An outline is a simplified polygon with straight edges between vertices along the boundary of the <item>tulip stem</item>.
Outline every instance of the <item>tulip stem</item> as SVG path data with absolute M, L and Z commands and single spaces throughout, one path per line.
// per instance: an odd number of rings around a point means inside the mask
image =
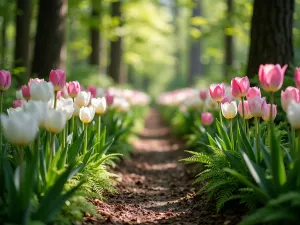
M 231 141 L 232 149 L 234 152 L 234 146 L 233 131 L 233 119 L 230 119 L 230 133 Z
M 19 146 L 17 146 L 17 148 L 19 156 L 19 190 L 21 190 L 21 186 L 23 181 L 23 165 L 22 165 L 23 163 L 24 153 L 21 147 Z
M 295 157 L 296 157 L 296 146 L 297 148 L 296 143 L 296 132 L 294 127 L 292 127 L 291 130 L 291 136 L 292 150 L 292 156 Z
M 219 113 L 220 121 L 220 122 L 223 127 L 222 116 L 222 111 L 221 106 L 221 102 L 218 102 Z
M 57 101 L 57 91 L 54 91 L 54 109 L 56 109 Z
M 297 134 L 298 144 L 297 142 L 298 146 L 297 144 L 297 149 L 298 161 L 300 158 L 300 130 L 297 130 Z
M 249 121 L 247 119 L 246 121 L 246 134 L 250 135 L 249 125 Z
M 100 148 L 101 148 L 100 144 L 101 138 L 101 116 L 99 113 L 98 120 L 98 154 L 100 152 Z
M 62 150 L 64 150 L 66 145 L 66 127 L 68 126 L 65 126 L 63 130 L 62 137 L 63 135 L 62 140 Z
M 260 161 L 260 148 L 259 144 L 260 146 L 259 139 L 259 133 L 260 135 L 259 128 L 259 124 L 260 120 L 259 122 L 260 118 L 258 117 L 255 118 L 256 132 L 256 147 L 257 163 L 261 162 Z
M 84 131 L 85 132 L 84 135 L 84 144 L 83 153 L 84 155 L 87 151 L 87 147 L 88 137 L 87 133 L 88 127 L 88 123 L 86 123 Z M 84 127 L 84 124 L 83 125 Z
M 0 91 L 0 112 L 2 115 L 3 109 L 3 91 Z M 3 148 L 2 144 L 3 146 L 2 131 L 2 127 L 0 124 L 0 150 L 2 154 L 2 146 Z
M 242 111 L 243 123 L 243 127 L 245 131 L 246 129 L 245 116 L 244 101 L 244 97 L 241 98 L 242 106 Z
M 73 138 L 72 136 L 72 141 L 74 138 L 74 134 L 75 130 L 74 132 L 75 126 L 75 117 L 73 114 L 71 122 L 71 131 Z
M 53 158 L 54 157 L 56 153 L 55 148 L 55 134 L 53 133 L 51 133 L 50 140 L 50 145 L 52 157 L 50 158 Z

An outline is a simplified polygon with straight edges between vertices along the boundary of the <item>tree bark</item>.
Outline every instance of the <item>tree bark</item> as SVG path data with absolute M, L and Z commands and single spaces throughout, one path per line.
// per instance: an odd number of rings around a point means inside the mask
M 234 47 L 233 36 L 231 35 L 226 34 L 226 29 L 225 32 L 225 60 L 224 76 L 227 77 L 228 77 L 230 72 L 230 68 L 232 68 L 233 64 L 234 51 Z M 225 29 L 233 26 L 233 20 L 232 16 L 233 12 L 233 0 L 227 0 L 227 18 L 226 25 Z
M 91 9 L 92 7 L 91 14 L 92 24 L 90 30 L 90 43 L 92 50 L 91 54 L 89 58 L 89 63 L 92 65 L 98 66 L 99 69 L 100 63 L 100 53 L 101 43 L 99 26 L 100 22 L 100 13 L 101 1 L 97 0 L 91 0 Z
M 30 35 L 30 27 L 32 11 L 32 0 L 17 0 L 17 4 L 16 25 L 15 47 L 14 56 L 14 67 L 16 68 L 20 67 L 24 68 L 22 74 L 28 74 L 29 68 L 29 57 Z
M 2 19 L 1 34 L 1 40 L 2 38 L 1 47 L 1 68 L 5 68 L 6 60 L 6 55 L 7 37 L 6 33 L 7 27 L 7 12 L 5 6 L 6 3 L 3 4 L 5 5 L 1 8 L 2 14 Z
M 252 77 L 256 75 L 260 64 L 273 63 L 273 64 L 278 63 L 282 65 L 292 63 L 294 54 L 293 49 L 293 37 L 292 33 L 293 25 L 294 0 L 255 0 L 253 10 L 252 23 L 250 36 L 251 38 L 250 49 L 248 59 L 247 76 Z
M 195 80 L 196 77 L 202 75 L 203 71 L 203 66 L 200 60 L 201 49 L 201 45 L 199 40 L 197 39 L 192 39 L 191 42 L 190 46 L 189 65 L 189 69 L 188 84 L 190 85 L 194 84 Z M 201 15 L 200 2 L 199 0 L 194 0 L 194 6 L 192 12 L 192 17 L 197 17 Z
M 48 77 L 50 70 L 54 68 L 58 68 L 65 69 L 66 46 L 65 45 L 66 24 L 67 8 L 67 0 L 39 0 L 39 9 L 37 29 L 36 35 L 35 44 L 34 56 L 32 66 L 32 74 L 36 75 L 39 77 L 45 78 Z
M 122 57 L 122 52 L 123 54 L 122 47 L 122 38 L 118 35 L 116 39 L 111 41 L 110 44 L 110 63 L 108 69 L 108 73 L 111 78 L 117 83 L 125 82 L 121 75 Z M 121 15 L 122 17 L 121 8 L 121 1 L 113 1 L 111 5 L 111 16 L 114 17 L 118 17 L 120 21 L 120 27 L 122 24 L 122 20 Z

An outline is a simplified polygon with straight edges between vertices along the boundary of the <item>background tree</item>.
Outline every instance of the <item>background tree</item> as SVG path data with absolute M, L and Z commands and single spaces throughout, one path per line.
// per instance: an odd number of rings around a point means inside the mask
M 249 55 L 248 60 L 247 75 L 252 78 L 258 71 L 259 65 L 269 63 L 289 64 L 293 62 L 294 51 L 293 48 L 293 26 L 294 0 L 255 0 L 254 3 L 250 38 L 251 40 Z
M 65 69 L 66 52 L 65 39 L 66 24 L 67 8 L 67 0 L 53 0 L 49 1 L 43 0 L 39 1 L 38 15 L 37 28 L 35 40 L 35 46 L 33 59 L 32 66 L 32 74 L 36 75 L 40 77 L 48 77 L 50 69 L 57 68 Z
M 233 66 L 234 52 L 234 45 L 232 33 L 232 32 L 229 31 L 232 30 L 233 24 L 233 0 L 226 0 L 227 4 L 227 10 L 225 14 L 226 18 L 225 19 L 225 45 L 224 50 L 225 48 L 225 53 L 224 58 L 225 56 L 224 65 L 224 76 L 227 77 L 230 75 L 230 70 Z
M 100 25 L 100 19 L 101 1 L 99 0 L 90 0 L 91 2 L 91 20 L 90 33 L 90 37 L 91 53 L 89 57 L 89 63 L 98 67 L 99 70 L 100 62 L 100 50 L 101 46 L 100 31 L 99 29 Z

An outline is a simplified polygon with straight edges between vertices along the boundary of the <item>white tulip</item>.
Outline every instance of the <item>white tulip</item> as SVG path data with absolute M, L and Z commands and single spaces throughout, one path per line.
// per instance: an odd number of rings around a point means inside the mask
M 19 111 L 21 112 L 15 112 L 12 117 L 11 115 L 10 117 L 6 115 L 2 114 L 1 115 L 1 124 L 3 128 L 3 133 L 7 140 L 14 144 L 19 145 L 26 145 L 32 142 L 35 138 L 37 134 L 38 130 L 38 122 L 35 117 L 33 117 L 30 113 Z
M 287 112 L 287 116 L 288 120 L 292 127 L 297 128 L 295 129 L 300 129 L 300 116 L 299 118 L 300 112 L 300 103 L 298 103 L 294 101 L 293 101 L 288 105 Z
M 73 104 L 74 110 L 73 115 L 75 116 L 79 116 L 80 108 L 79 106 L 74 103 Z
M 91 95 L 91 93 L 89 92 L 82 91 L 75 97 L 74 102 L 74 103 L 80 107 L 83 107 L 88 105 L 90 101 Z
M 30 87 L 30 99 L 33 100 L 39 101 L 43 101 L 47 102 L 53 98 L 54 94 L 54 88 L 52 83 L 50 82 L 42 82 L 38 83 L 34 82 L 31 82 Z
M 186 107 L 187 108 L 199 108 L 203 107 L 204 102 L 197 96 L 197 97 L 190 98 L 186 99 L 183 103 Z
M 104 97 L 105 95 L 105 89 L 103 88 L 97 88 L 97 93 L 96 91 L 97 95 L 95 96 L 100 97 Z
M 46 130 L 52 133 L 56 134 L 62 131 L 64 128 L 66 124 L 66 118 L 65 114 L 61 111 L 60 111 L 53 109 L 49 109 L 47 115 L 46 114 L 45 126 Z
M 16 99 L 19 100 L 25 100 L 24 96 L 23 98 L 22 90 L 17 90 L 16 93 Z
M 103 98 L 92 98 L 91 101 L 91 106 L 95 108 L 95 113 L 100 115 L 104 113 L 106 110 L 107 106 L 105 97 L 101 97 Z
M 8 116 L 10 117 L 14 115 L 15 113 L 23 111 L 23 108 L 22 107 L 19 107 L 15 108 L 11 108 L 7 109 Z
M 69 98 L 65 99 L 61 97 L 61 98 L 57 100 L 57 104 L 56 109 L 63 112 L 65 115 L 67 120 L 70 120 L 74 112 L 74 106 L 72 98 Z
M 93 119 L 95 114 L 95 110 L 94 107 L 81 107 L 80 110 L 79 114 L 80 120 L 84 123 L 90 123 Z
M 39 126 L 44 126 L 47 113 L 48 109 L 48 105 L 47 102 L 39 101 L 34 101 L 30 100 L 27 102 L 25 102 L 24 107 L 23 105 L 24 111 L 29 113 L 34 117 L 35 117 L 39 124 Z
M 128 103 L 124 98 L 123 102 L 122 100 L 121 103 L 119 107 L 119 109 L 121 112 L 125 112 L 129 111 L 130 107 L 129 101 Z
M 233 119 L 237 114 L 237 106 L 236 101 L 232 101 L 229 103 L 230 102 L 223 103 L 221 104 L 221 108 L 223 116 L 227 119 Z

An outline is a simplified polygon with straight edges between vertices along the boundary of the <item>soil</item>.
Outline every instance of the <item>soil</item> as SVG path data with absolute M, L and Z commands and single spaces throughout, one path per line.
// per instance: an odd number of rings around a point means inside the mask
M 145 123 L 144 131 L 139 135 L 139 139 L 134 143 L 135 149 L 131 158 L 123 161 L 113 172 L 119 175 L 117 188 L 118 194 L 106 196 L 107 199 L 104 202 L 97 199 L 93 201 L 97 208 L 100 215 L 100 219 L 86 218 L 87 224 L 174 224 L 231 225 L 236 224 L 240 221 L 244 211 L 237 207 L 229 209 L 217 214 L 215 210 L 215 202 L 207 200 L 207 197 L 203 194 L 198 195 L 194 194 L 202 187 L 193 184 L 195 173 L 181 162 L 178 161 L 185 157 L 184 152 L 184 142 L 172 136 L 169 129 L 164 126 L 158 113 L 153 109 Z

